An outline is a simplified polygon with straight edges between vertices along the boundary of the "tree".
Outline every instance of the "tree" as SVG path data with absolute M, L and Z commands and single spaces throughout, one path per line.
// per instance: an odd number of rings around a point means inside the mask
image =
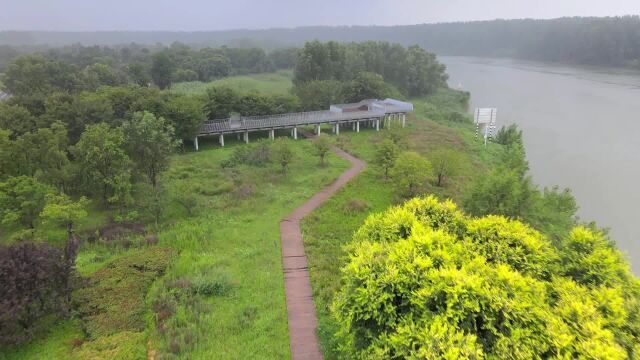
M 450 178 L 459 174 L 464 169 L 466 160 L 461 152 L 451 149 L 437 149 L 432 152 L 429 157 L 430 161 L 433 166 L 434 174 L 436 177 L 436 185 L 439 187 L 444 185 Z
M 294 84 L 298 84 L 314 80 L 344 80 L 346 73 L 346 50 L 344 45 L 334 42 L 322 43 L 318 41 L 306 42 L 303 49 L 300 50 L 294 71 Z
M 177 146 L 177 143 L 174 138 L 174 129 L 163 117 L 157 118 L 154 114 L 147 112 L 138 112 L 133 115 L 131 120 L 124 123 L 122 130 L 126 137 L 126 146 L 130 157 L 141 172 L 145 174 L 152 186 L 156 186 L 159 174 L 168 168 L 169 162 L 169 157 Z
M 153 56 L 151 68 L 151 76 L 155 84 L 161 89 L 165 89 L 170 87 L 172 82 L 172 78 L 175 65 L 172 59 L 164 52 L 159 52 Z
M 275 152 L 277 161 L 281 164 L 281 170 L 283 174 L 287 174 L 286 173 L 290 164 L 293 159 L 294 154 L 289 144 L 286 140 L 278 140 L 276 144 L 276 150 Z
M 432 173 L 432 166 L 430 162 L 415 152 L 403 152 L 396 160 L 393 167 L 390 171 L 391 177 L 401 191 L 403 195 L 410 196 L 415 196 L 419 191 L 427 182 Z
M 354 79 L 346 83 L 342 89 L 343 97 L 346 102 L 357 102 L 366 99 L 383 99 L 389 97 L 398 97 L 399 93 L 397 90 L 393 89 L 391 85 L 387 84 L 382 76 L 378 74 L 370 72 L 361 72 L 356 75 Z
M 124 181 L 123 179 L 129 177 L 130 165 L 130 159 L 125 150 L 125 137 L 121 128 L 111 128 L 108 124 L 102 123 L 88 126 L 78 142 L 72 149 L 79 165 L 80 170 L 85 180 L 85 186 L 91 191 L 99 193 L 102 198 L 103 204 L 107 204 L 110 197 L 114 195 L 116 187 Z
M 344 83 L 337 80 L 318 80 L 316 81 L 309 81 L 298 84 L 293 88 L 293 92 L 300 100 L 301 106 L 304 111 L 313 111 L 329 109 L 330 105 L 334 104 L 338 104 L 346 102 L 344 98 L 344 91 L 342 90 Z
M 532 183 L 530 177 L 523 177 L 520 171 L 503 167 L 499 167 L 490 171 L 485 175 L 479 178 L 470 188 L 464 202 L 464 208 L 471 214 L 478 216 L 493 214 L 522 219 L 523 216 L 528 213 L 534 204 L 535 188 Z
M 120 76 L 110 66 L 103 64 L 97 64 L 99 63 L 88 66 L 80 72 L 80 79 L 83 89 L 90 91 L 94 91 L 101 86 L 116 86 L 122 83 Z
M 440 202 L 433 197 L 413 199 L 401 206 L 370 216 L 362 227 L 355 232 L 352 243 L 347 247 L 348 261 L 342 269 L 342 286 L 334 300 L 332 310 L 339 327 L 338 339 L 345 358 L 387 358 L 394 359 L 419 358 L 470 359 L 501 358 L 508 354 L 513 359 L 544 358 L 553 353 L 559 357 L 617 359 L 635 358 L 640 335 L 637 323 L 640 282 L 631 275 L 629 265 L 597 234 L 579 227 L 566 240 L 568 250 L 556 247 L 542 234 L 522 223 L 497 216 L 474 218 L 460 212 L 452 202 Z
M 26 96 L 46 94 L 54 90 L 63 90 L 72 92 L 77 90 L 77 69 L 71 65 L 62 62 L 49 59 L 39 54 L 30 54 L 28 55 L 23 55 L 15 59 L 13 63 L 8 66 L 3 77 L 3 82 L 5 87 L 10 94 L 17 96 Z
M 427 52 L 418 46 L 413 46 L 408 48 L 407 59 L 408 64 L 407 75 L 406 92 L 411 96 L 422 96 L 434 93 L 437 88 L 442 87 L 447 87 L 446 83 L 448 76 L 445 71 L 446 67 L 442 64 L 438 62 L 435 55 Z
M 384 139 L 376 148 L 374 163 L 380 167 L 384 172 L 384 179 L 387 180 L 389 176 L 389 170 L 394 166 L 395 162 L 399 155 L 400 150 L 396 144 L 392 140 L 388 139 Z
M 134 84 L 145 87 L 149 85 L 152 81 L 150 76 L 148 67 L 142 63 L 132 63 L 127 66 L 127 71 L 131 80 L 132 80 Z
M 495 137 L 495 142 L 504 145 L 522 144 L 522 131 L 518 129 L 517 124 L 513 124 L 508 127 L 504 126 L 498 131 Z
M 320 162 L 321 166 L 325 166 L 325 158 L 326 156 L 333 146 L 333 143 L 329 137 L 318 136 L 313 142 L 314 148 L 315 153 L 320 157 Z
M 63 225 L 66 229 L 68 234 L 68 238 L 72 240 L 74 233 L 74 226 L 77 221 L 87 217 L 87 213 L 86 208 L 89 202 L 85 197 L 81 197 L 78 201 L 73 201 L 70 197 L 63 193 L 57 194 L 51 193 L 46 195 L 46 204 L 40 213 L 40 217 L 44 223 L 59 225 Z
M 176 96 L 167 101 L 164 114 L 166 119 L 171 122 L 175 130 L 175 135 L 177 139 L 183 140 L 191 140 L 195 138 L 206 118 L 206 114 L 203 108 L 203 103 L 199 98 L 191 96 Z
M 240 101 L 240 94 L 228 86 L 217 86 L 207 89 L 206 98 L 205 110 L 207 113 L 209 119 L 219 119 L 228 118 L 232 112 L 236 111 L 238 102 Z
M 42 210 L 45 207 L 47 195 L 54 193 L 54 189 L 47 185 L 41 183 L 32 177 L 22 176 L 10 178 L 3 182 L 0 182 L 0 221 L 5 225 L 21 225 L 33 229 L 35 226 L 34 222 L 37 220 Z
M 13 139 L 14 138 L 25 133 L 34 131 L 37 127 L 37 119 L 25 108 L 19 105 L 11 105 L 8 103 L 0 102 L 0 129 L 11 130 Z

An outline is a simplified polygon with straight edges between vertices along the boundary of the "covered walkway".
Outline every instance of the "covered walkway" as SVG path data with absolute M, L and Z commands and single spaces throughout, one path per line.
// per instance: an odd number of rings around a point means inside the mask
M 224 146 L 224 136 L 228 134 L 236 134 L 243 136 L 243 140 L 249 143 L 249 132 L 268 131 L 271 139 L 275 138 L 275 130 L 282 129 L 291 129 L 291 136 L 297 140 L 297 127 L 314 126 L 314 131 L 319 134 L 321 125 L 327 124 L 332 126 L 335 133 L 339 134 L 341 125 L 351 125 L 353 130 L 359 132 L 361 125 L 378 129 L 391 126 L 392 122 L 398 122 L 403 128 L 406 124 L 406 113 L 413 111 L 413 104 L 392 99 L 383 100 L 364 100 L 358 103 L 348 104 L 332 105 L 329 110 L 261 116 L 243 117 L 235 117 L 217 120 L 211 120 L 204 123 L 194 141 L 195 148 L 198 149 L 198 137 L 217 136 L 221 146 Z

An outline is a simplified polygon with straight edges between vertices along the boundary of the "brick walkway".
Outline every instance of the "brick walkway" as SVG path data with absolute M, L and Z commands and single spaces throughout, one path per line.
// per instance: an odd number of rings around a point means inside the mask
M 280 222 L 283 262 L 290 343 L 292 360 L 323 359 L 317 335 L 317 320 L 307 262 L 300 225 L 302 219 L 327 200 L 337 191 L 366 168 L 366 163 L 337 148 L 333 151 L 342 158 L 351 162 L 351 168 L 345 172 L 332 184 L 317 193 L 309 200 Z

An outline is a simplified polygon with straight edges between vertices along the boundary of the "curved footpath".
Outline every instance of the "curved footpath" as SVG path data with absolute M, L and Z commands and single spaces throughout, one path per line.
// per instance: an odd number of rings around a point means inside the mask
M 303 218 L 330 198 L 334 193 L 345 185 L 353 178 L 364 170 L 366 166 L 365 162 L 334 146 L 333 151 L 340 157 L 352 163 L 351 168 L 345 172 L 332 184 L 323 189 L 281 221 L 280 225 L 284 274 L 291 356 L 293 360 L 323 359 L 317 335 L 317 320 L 309 274 L 307 260 L 304 251 L 303 237 L 300 226 L 300 222 Z

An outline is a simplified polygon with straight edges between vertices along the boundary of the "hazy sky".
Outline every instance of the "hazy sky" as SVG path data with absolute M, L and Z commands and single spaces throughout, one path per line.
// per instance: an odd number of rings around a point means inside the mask
M 250 28 L 292 27 L 310 25 L 391 25 L 506 18 L 549 18 L 565 16 L 594 16 L 640 14 L 640 0 L 314 0 L 184 0 L 180 1 L 172 0 L 0 0 L 0 30 L 71 30 L 75 31 L 96 30 L 212 30 Z

